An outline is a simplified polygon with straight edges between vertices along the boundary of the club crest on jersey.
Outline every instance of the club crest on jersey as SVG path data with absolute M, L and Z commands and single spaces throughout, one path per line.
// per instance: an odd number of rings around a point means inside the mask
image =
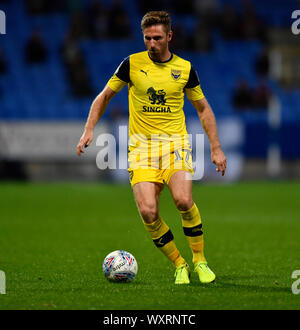
M 177 81 L 181 76 L 182 71 L 181 70 L 177 70 L 171 69 L 171 75 L 173 79 Z

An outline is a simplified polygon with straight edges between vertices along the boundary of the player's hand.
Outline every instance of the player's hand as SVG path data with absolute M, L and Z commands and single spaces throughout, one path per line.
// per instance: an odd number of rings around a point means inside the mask
M 84 152 L 83 148 L 87 148 L 91 143 L 93 139 L 93 130 L 91 129 L 85 129 L 85 130 L 80 139 L 77 145 L 77 153 L 79 157 L 82 154 L 80 153 L 84 153 Z
M 211 159 L 213 163 L 217 166 L 216 171 L 219 172 L 221 171 L 222 172 L 222 176 L 224 176 L 226 169 L 227 165 L 227 161 L 225 156 L 221 148 L 219 147 L 215 149 L 212 149 L 211 154 Z

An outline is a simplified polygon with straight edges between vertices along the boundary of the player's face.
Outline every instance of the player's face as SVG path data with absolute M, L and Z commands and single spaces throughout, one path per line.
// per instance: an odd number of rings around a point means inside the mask
M 168 51 L 168 44 L 171 40 L 172 36 L 172 31 L 171 31 L 167 33 L 166 34 L 164 26 L 160 24 L 156 25 L 154 25 L 144 29 L 143 33 L 144 37 L 144 41 L 147 49 L 149 52 L 151 57 L 154 58 L 158 58 L 158 59 Z

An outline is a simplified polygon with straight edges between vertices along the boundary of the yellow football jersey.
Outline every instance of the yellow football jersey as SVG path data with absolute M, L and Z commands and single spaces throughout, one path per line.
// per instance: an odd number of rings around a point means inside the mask
M 153 134 L 182 135 L 187 134 L 183 109 L 184 101 L 184 93 L 186 92 L 188 98 L 192 100 L 198 100 L 203 98 L 204 96 L 200 87 L 198 77 L 190 62 L 172 54 L 170 59 L 165 62 L 154 62 L 149 56 L 148 51 L 132 54 L 122 62 L 113 76 L 108 82 L 108 86 L 117 93 L 126 85 L 128 85 L 129 99 L 129 136 L 136 134 L 143 134 L 148 138 Z

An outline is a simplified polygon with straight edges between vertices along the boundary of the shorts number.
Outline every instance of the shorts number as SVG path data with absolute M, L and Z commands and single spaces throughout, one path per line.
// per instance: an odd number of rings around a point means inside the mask
M 185 158 L 185 162 L 188 162 L 189 160 L 190 155 L 191 157 L 191 151 L 187 149 L 182 149 L 182 153 L 186 152 L 184 153 L 186 153 Z M 175 151 L 174 152 L 174 153 L 176 157 L 175 161 L 182 161 L 183 159 L 180 155 L 178 150 L 177 150 Z

